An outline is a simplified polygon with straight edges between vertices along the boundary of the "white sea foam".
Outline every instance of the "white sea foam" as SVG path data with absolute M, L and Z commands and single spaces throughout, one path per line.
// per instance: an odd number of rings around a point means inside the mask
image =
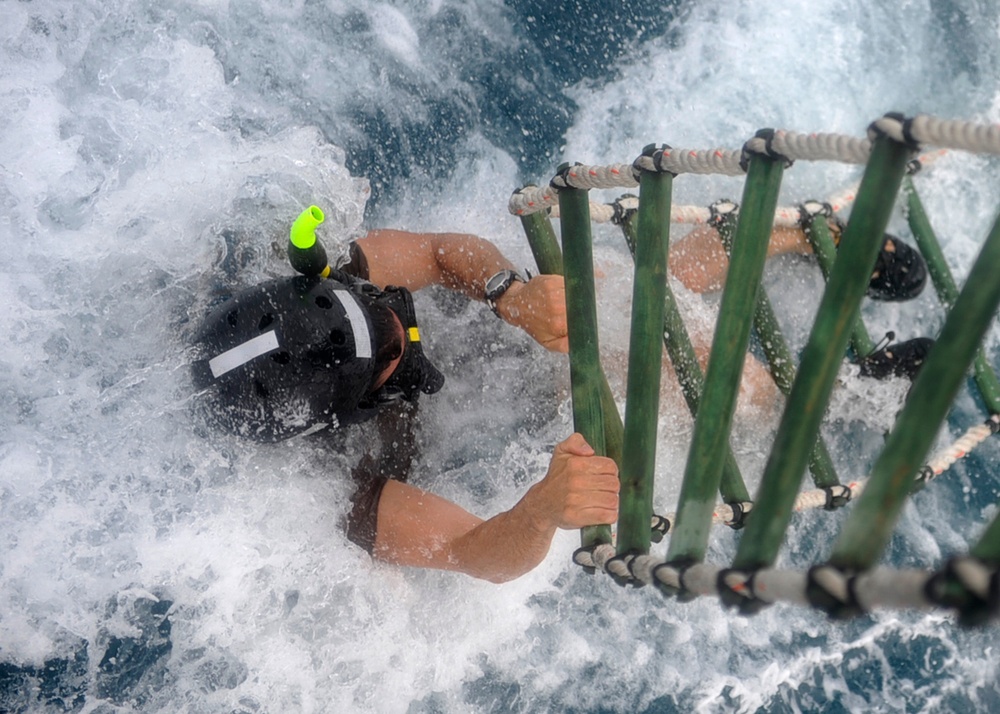
M 191 421 L 186 339 L 224 283 L 247 283 L 288 271 L 280 251 L 289 220 L 312 202 L 324 207 L 327 246 L 361 232 L 368 182 L 350 175 L 328 136 L 346 121 L 334 110 L 359 98 L 406 110 L 411 87 L 378 81 L 380 69 L 399 63 L 428 87 L 444 75 L 427 22 L 457 7 L 484 36 L 514 39 L 509 12 L 494 3 L 327 3 L 321 10 L 346 23 L 356 11 L 374 20 L 356 37 L 319 22 L 312 3 L 66 2 L 0 3 L 0 121 L 0 301 L 0 657 L 3 662 L 36 666 L 88 643 L 92 678 L 109 635 L 135 632 L 127 604 L 144 598 L 170 600 L 173 649 L 161 664 L 169 674 L 120 711 L 698 711 L 820 708 L 987 709 L 998 704 L 992 632 L 961 632 L 948 618 L 894 612 L 837 625 L 810 611 L 775 606 L 748 620 L 707 599 L 682 605 L 651 590 L 627 591 L 569 565 L 577 534 L 559 533 L 549 559 L 533 573 L 500 588 L 451 574 L 407 571 L 373 563 L 346 540 L 340 525 L 350 489 L 343 477 L 356 452 L 335 453 L 321 436 L 266 447 L 200 430 Z M 991 60 L 958 67 L 955 26 L 942 29 L 933 3 L 802 2 L 783 7 L 749 0 L 737 4 L 700 2 L 663 38 L 620 62 L 616 79 L 571 88 L 580 109 L 566 142 L 566 159 L 593 162 L 630 160 L 648 142 L 735 147 L 760 126 L 858 134 L 883 111 L 894 109 L 998 120 L 1000 95 Z M 481 308 L 431 294 L 418 298 L 428 349 L 449 377 L 443 392 L 425 401 L 413 481 L 485 515 L 508 507 L 544 472 L 551 447 L 571 430 L 565 361 L 542 351 Z M 457 140 L 460 156 L 452 174 L 432 183 L 419 169 L 400 202 L 381 214 L 402 227 L 466 231 L 489 236 L 521 265 L 532 260 L 505 202 L 518 180 L 516 159 L 474 130 Z M 888 557 L 896 564 L 931 565 L 979 535 L 997 491 L 997 447 L 987 444 L 979 461 L 961 464 L 907 508 Z M 997 161 L 952 153 L 917 181 L 957 274 L 963 276 L 995 214 Z M 824 431 L 845 477 L 865 473 L 906 390 L 903 384 L 865 385 L 846 370 Z M 595 250 L 602 273 L 602 345 L 609 363 L 623 366 L 631 292 L 627 253 L 613 229 L 598 229 Z M 665 384 L 656 508 L 667 512 L 676 504 L 691 423 L 675 390 Z M 789 279 L 807 293 L 821 284 L 808 261 L 772 263 L 766 279 L 793 344 L 802 345 L 815 303 L 781 297 Z M 796 516 L 779 564 L 803 568 L 827 555 L 844 513 Z M 864 306 L 872 330 L 935 331 L 942 319 L 930 291 L 912 304 Z M 758 480 L 775 422 L 740 409 L 733 446 L 751 484 Z M 810 199 L 857 177 L 856 169 L 791 168 L 783 200 Z M 737 179 L 678 179 L 678 202 L 740 197 Z M 953 5 L 972 24 L 967 43 L 987 55 L 997 34 L 995 13 L 970 2 Z M 720 529 L 708 544 L 711 562 L 724 563 L 734 554 L 739 535 Z M 712 320 L 713 302 L 677 290 L 697 329 Z M 965 393 L 948 428 L 953 435 L 981 416 Z M 449 74 L 441 95 L 461 91 Z M 85 711 L 101 704 L 90 688 Z M 611 380 L 623 394 L 623 373 Z

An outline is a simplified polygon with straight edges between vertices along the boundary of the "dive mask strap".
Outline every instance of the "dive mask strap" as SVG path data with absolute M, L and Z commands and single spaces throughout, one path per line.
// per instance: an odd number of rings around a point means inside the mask
M 379 392 L 379 400 L 392 400 L 397 394 L 408 401 L 414 401 L 419 392 L 434 394 L 442 388 L 445 380 L 444 376 L 427 358 L 423 349 L 420 331 L 417 322 L 411 294 L 406 288 L 388 286 L 376 300 L 393 311 L 397 316 L 403 326 L 405 334 L 405 342 L 403 354 L 399 365 Z

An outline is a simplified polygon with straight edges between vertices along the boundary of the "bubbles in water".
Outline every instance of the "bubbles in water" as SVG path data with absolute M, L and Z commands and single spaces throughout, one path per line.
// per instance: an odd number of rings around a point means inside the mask
M 948 618 L 891 612 L 833 625 L 814 612 L 778 606 L 745 620 L 708 599 L 681 605 L 650 590 L 626 591 L 568 565 L 579 537 L 561 532 L 541 568 L 502 588 L 450 574 L 405 571 L 374 563 L 343 536 L 350 486 L 343 477 L 362 445 L 321 435 L 263 447 L 207 431 L 191 419 L 187 338 L 207 309 L 234 286 L 289 272 L 282 252 L 290 220 L 313 202 L 327 213 L 321 233 L 328 249 L 365 231 L 365 213 L 404 228 L 468 231 L 488 236 L 522 266 L 532 260 L 505 200 L 520 180 L 546 181 L 562 156 L 587 162 L 626 161 L 652 140 L 697 148 L 735 147 L 760 126 L 856 133 L 889 108 L 996 120 L 995 13 L 974 3 L 859 4 L 841 0 L 776 8 L 749 0 L 733 7 L 703 1 L 679 14 L 675 3 L 588 5 L 583 25 L 564 19 L 579 12 L 528 3 L 401 2 L 99 3 L 39 1 L 3 4 L 0 159 L 1 300 L 0 415 L 0 709 L 219 711 L 653 711 L 852 708 L 989 709 L 999 704 L 990 632 L 958 632 Z M 428 350 L 450 380 L 422 409 L 412 481 L 485 516 L 510 507 L 545 470 L 552 446 L 572 430 L 564 357 L 544 353 L 478 304 L 433 291 L 417 297 Z M 995 445 L 988 444 L 912 501 L 891 547 L 893 564 L 933 565 L 977 536 L 997 496 Z M 950 153 L 917 181 L 957 275 L 963 275 L 995 215 L 995 161 Z M 908 387 L 899 381 L 870 386 L 845 368 L 824 430 L 846 477 L 864 474 Z M 614 390 L 623 395 L 631 264 L 616 231 L 598 229 L 602 343 Z M 803 344 L 821 283 L 811 261 L 773 262 L 765 280 L 794 345 Z M 656 507 L 665 512 L 675 505 L 692 422 L 671 383 L 665 384 Z M 794 518 L 781 563 L 803 568 L 824 556 L 845 514 L 809 514 Z M 864 306 L 872 329 L 934 334 L 942 318 L 930 291 L 912 304 Z M 774 421 L 741 406 L 733 446 L 752 484 L 763 466 Z M 789 171 L 783 202 L 819 197 L 858 178 L 854 168 L 797 166 Z M 697 204 L 741 195 L 741 180 L 680 177 L 676 199 Z M 715 301 L 677 290 L 694 330 L 709 338 Z M 961 432 L 982 411 L 966 392 L 942 437 Z M 721 529 L 711 536 L 709 560 L 728 562 L 739 536 Z

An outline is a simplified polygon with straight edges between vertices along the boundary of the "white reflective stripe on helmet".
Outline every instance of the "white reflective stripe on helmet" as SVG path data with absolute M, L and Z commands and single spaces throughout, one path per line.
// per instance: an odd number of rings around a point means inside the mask
M 268 353 L 280 347 L 275 329 L 271 330 L 238 345 L 209 360 L 209 366 L 213 377 L 218 378 L 258 357 Z M 342 305 L 347 319 L 351 325 L 354 341 L 355 356 L 359 358 L 371 358 L 373 354 L 371 336 L 364 312 L 355 297 L 347 291 L 336 290 L 332 293 Z
M 211 359 L 209 364 L 213 377 L 218 378 L 257 357 L 272 351 L 280 347 L 275 330 L 271 330 L 236 346 Z
M 359 358 L 372 358 L 372 341 L 365 315 L 356 299 L 350 292 L 342 290 L 334 290 L 333 293 L 344 308 L 346 316 L 351 325 L 355 343 L 355 356 Z

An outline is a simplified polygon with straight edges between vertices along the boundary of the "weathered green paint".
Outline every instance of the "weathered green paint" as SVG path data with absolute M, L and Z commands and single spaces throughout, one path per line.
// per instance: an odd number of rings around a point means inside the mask
M 813 220 L 805 232 L 816 256 L 825 279 L 829 280 L 835 261 L 837 252 L 828 226 L 822 216 Z M 871 354 L 875 348 L 875 344 L 871 338 L 860 315 L 852 329 L 850 342 L 855 355 L 859 359 Z
M 787 342 L 782 332 L 773 308 L 765 289 L 762 287 L 759 291 L 753 319 L 754 328 L 766 357 L 770 373 L 782 393 L 787 396 L 790 392 L 796 374 L 795 361 Z M 816 486 L 821 488 L 840 484 L 831 457 L 821 436 L 818 436 L 813 448 L 810 453 L 809 468 Z M 730 214 L 719 227 L 719 234 L 728 257 L 731 256 L 734 224 L 734 217 Z
M 541 274 L 564 275 L 563 257 L 555 231 L 547 213 L 541 211 L 521 217 L 521 222 L 538 269 Z
M 733 254 L 721 300 L 720 311 L 711 349 L 704 389 L 696 418 L 678 506 L 676 528 L 668 550 L 668 561 L 701 561 L 706 550 L 715 502 L 715 493 L 719 488 L 746 351 L 784 168 L 783 162 L 755 154 L 750 160 L 742 201 L 742 208 L 734 239 Z M 748 520 L 752 526 L 756 513 Z
M 940 301 L 946 310 L 950 310 L 957 299 L 958 289 L 940 245 L 911 179 L 907 177 L 904 182 L 904 189 L 907 201 L 907 218 L 912 232 L 927 265 L 928 271 Z M 976 383 L 988 411 L 992 414 L 1000 414 L 1000 383 L 981 345 L 977 350 L 974 362 L 974 374 Z
M 696 353 L 678 308 L 675 297 L 667 281 L 665 287 L 663 341 L 690 413 L 696 416 L 704 384 L 704 375 L 698 362 Z M 737 462 L 728 442 L 725 446 L 725 460 L 719 489 L 723 501 L 727 503 L 747 503 L 750 498 Z M 629 217 L 620 225 L 627 244 L 634 257 L 636 239 L 636 219 L 634 215 Z
M 812 446 L 815 442 L 852 329 L 858 319 L 861 301 L 865 293 L 910 153 L 908 148 L 881 136 L 875 141 L 851 217 L 840 244 L 839 252 L 824 293 L 764 471 L 754 510 L 739 546 L 733 568 L 752 570 L 773 565 L 783 539 Z
M 562 252 L 551 222 L 546 213 L 538 212 L 520 218 L 540 274 L 564 275 L 564 270 Z M 602 372 L 600 385 L 606 455 L 611 458 L 620 466 L 622 462 L 623 438 L 623 422 L 616 401 L 605 376 Z
M 663 345 L 662 338 L 667 271 L 672 185 L 672 174 L 644 172 L 640 178 L 640 196 L 638 214 L 638 239 L 636 247 L 629 350 L 623 461 L 620 473 L 621 482 L 617 550 L 619 554 L 645 554 L 649 552 L 653 493 Z
M 589 202 L 588 191 L 565 187 L 559 191 L 559 197 L 569 336 L 571 385 L 575 431 L 581 433 L 598 455 L 606 454 L 601 388 L 603 378 L 600 363 Z M 611 542 L 611 528 L 605 524 L 582 528 L 581 539 L 584 547 Z
M 883 450 L 872 469 L 870 478 L 835 544 L 830 563 L 843 569 L 866 570 L 876 563 L 889 539 L 903 505 L 912 490 L 915 476 L 926 460 L 938 431 L 973 360 L 978 346 L 992 323 L 1000 300 L 1000 280 L 996 279 L 996 266 L 1000 265 L 1000 219 L 998 219 L 986 241 L 942 329 L 938 340 L 925 361 Z
M 970 555 L 983 561 L 992 564 L 996 566 L 1000 566 L 1000 513 L 998 513 L 977 542 L 970 550 Z

